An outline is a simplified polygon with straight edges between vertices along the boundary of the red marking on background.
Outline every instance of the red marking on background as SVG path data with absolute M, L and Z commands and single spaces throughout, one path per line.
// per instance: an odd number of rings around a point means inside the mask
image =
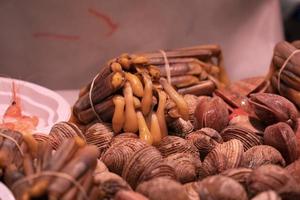
M 80 38 L 80 37 L 76 35 L 71 35 L 61 34 L 46 32 L 35 32 L 37 33 L 33 33 L 33 37 L 38 38 L 47 38 L 59 40 L 67 40 L 72 41 L 81 39 Z
M 95 16 L 103 21 L 110 29 L 110 30 L 107 34 L 107 36 L 111 36 L 118 28 L 118 25 L 115 23 L 113 21 L 109 16 L 98 11 L 91 8 L 89 8 L 88 11 L 91 15 Z

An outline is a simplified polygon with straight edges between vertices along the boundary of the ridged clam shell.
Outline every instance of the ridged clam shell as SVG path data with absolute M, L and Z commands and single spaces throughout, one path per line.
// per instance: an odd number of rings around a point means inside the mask
M 124 133 L 122 133 L 115 136 L 113 138 L 111 142 L 111 145 L 113 145 L 119 142 L 121 142 L 128 139 L 130 140 L 131 139 L 137 139 L 139 138 L 137 134 L 128 132 Z
M 198 129 L 206 127 L 212 128 L 218 131 L 219 132 L 223 130 L 228 124 L 229 120 L 229 114 L 228 110 L 227 105 L 220 97 L 214 96 L 216 97 L 211 97 L 201 98 L 195 110 L 194 116 L 195 118 L 194 123 L 195 121 L 195 128 Z
M 186 102 L 188 106 L 189 112 L 189 116 L 190 114 L 189 120 L 193 123 L 194 118 L 193 116 L 196 108 L 199 102 L 199 99 L 202 98 L 191 94 L 187 94 L 183 96 L 183 97 Z
M 179 118 L 169 123 L 169 127 L 172 131 L 172 135 L 175 135 L 180 137 L 184 137 L 188 134 L 192 132 L 194 130 L 194 126 L 193 125 L 189 120 L 187 121 L 186 121 L 181 118 Z
M 200 155 L 202 159 L 218 144 L 222 143 L 223 141 L 221 136 L 218 132 L 213 129 L 209 128 L 202 128 L 202 129 L 194 131 L 186 136 L 186 140 L 191 141 L 196 147 L 200 153 Z
M 296 160 L 298 156 L 297 149 L 297 144 L 296 137 L 294 132 L 288 124 L 281 122 L 278 123 L 270 126 L 269 126 L 265 129 L 264 136 L 264 143 L 267 145 L 273 146 L 275 148 L 280 152 L 285 159 L 287 163 L 290 163 Z
M 184 189 L 183 185 L 173 180 L 168 179 L 168 178 L 161 177 L 159 178 L 155 178 L 148 181 L 146 181 L 142 183 L 137 187 L 136 191 L 144 195 L 150 199 L 151 200 L 171 200 L 169 199 L 176 200 L 185 200 L 189 199 Z
M 206 156 L 202 165 L 203 169 L 209 174 L 211 175 L 216 174 L 228 169 L 235 168 L 239 167 L 243 157 L 243 144 L 238 140 L 235 139 L 219 144 Z
M 224 141 L 228 141 L 232 139 L 236 139 L 241 141 L 243 143 L 244 149 L 245 151 L 256 145 L 261 145 L 263 141 L 263 138 L 250 130 L 246 128 L 235 126 L 228 126 L 220 133 Z
M 111 141 L 114 135 L 114 134 L 110 125 L 109 124 L 101 123 L 97 123 L 95 124 L 89 128 L 87 130 L 85 133 L 86 140 L 88 144 L 96 145 L 98 148 L 101 154 L 102 154 L 109 148 L 110 144 Z
M 277 192 L 281 191 L 285 188 L 292 188 L 298 185 L 297 184 L 296 182 L 290 174 L 283 168 L 279 166 L 275 165 L 264 165 L 254 170 L 253 171 L 250 175 L 248 179 L 248 188 L 251 194 L 257 194 L 264 191 L 273 190 Z
M 85 140 L 85 137 L 79 128 L 74 123 L 68 122 L 60 122 L 56 124 L 55 124 L 50 131 L 49 135 L 49 139 L 51 146 L 55 149 L 56 149 L 60 146 L 64 139 L 71 138 L 78 136 Z
M 114 200 L 150 200 L 141 194 L 133 191 L 125 190 L 121 190 L 114 196 Z
M 156 148 L 152 146 L 148 146 L 134 153 L 128 160 L 125 164 L 123 168 L 122 177 L 130 184 L 132 188 L 135 188 L 139 183 L 139 179 L 141 175 L 148 166 L 152 163 L 156 163 L 161 162 L 163 161 L 162 157 L 160 153 Z
M 148 146 L 143 140 L 132 138 L 130 138 L 125 140 L 121 140 L 118 142 L 113 143 L 109 149 L 103 154 L 101 158 L 103 162 L 104 162 L 111 172 L 121 175 L 125 164 L 134 153 L 139 150 L 147 146 Z
M 37 142 L 41 143 L 45 142 L 49 142 L 49 135 L 47 134 L 39 133 L 36 133 L 32 134 L 32 135 Z
M 172 154 L 165 158 L 165 159 L 168 164 L 174 168 L 177 179 L 179 181 L 182 183 L 186 183 L 188 182 L 195 181 L 196 180 L 198 175 L 199 167 L 201 167 L 201 163 L 200 159 L 189 153 L 174 153 L 176 154 Z
M 260 193 L 250 200 L 281 200 L 281 198 L 275 191 L 271 190 L 270 190 L 268 191 L 267 191 Z
M 259 118 L 262 121 L 267 124 L 273 124 L 279 122 L 287 122 L 292 121 L 292 125 L 297 120 L 298 112 L 294 104 L 287 99 L 279 95 L 267 93 L 256 93 L 258 94 L 254 94 L 250 95 L 249 103 L 252 105 L 256 114 Z
M 183 185 L 188 197 L 188 200 L 200 200 L 199 196 L 197 192 L 199 190 L 198 186 L 199 188 L 199 183 L 201 182 L 190 182 L 188 183 L 187 183 Z
M 126 181 L 116 174 L 109 172 L 103 172 L 94 176 L 94 182 L 96 185 L 99 191 L 100 196 L 99 194 L 98 198 L 101 199 L 113 199 L 115 195 L 118 191 L 125 190 L 131 190 L 131 188 L 127 183 Z
M 198 193 L 201 200 L 204 199 L 225 200 L 225 199 L 236 200 L 248 200 L 247 194 L 243 186 L 233 179 L 224 176 L 218 175 L 214 175 L 216 176 L 211 176 L 204 179 L 199 183 L 199 187 L 197 189 L 197 193 Z
M 252 171 L 252 169 L 247 168 L 243 168 L 239 167 L 241 168 L 234 168 L 226 170 L 220 173 L 220 175 L 221 175 L 231 178 L 235 180 L 244 186 L 246 186 L 248 178 Z
M 159 143 L 158 149 L 161 153 L 163 157 L 167 157 L 168 156 L 175 153 L 190 153 L 196 157 L 199 158 L 199 153 L 196 147 L 191 142 L 184 139 L 180 137 L 176 136 L 167 136 L 162 139 L 160 145 Z
M 285 161 L 279 151 L 272 147 L 267 145 L 257 145 L 259 146 L 255 146 L 249 149 L 244 153 L 243 160 L 241 166 L 254 169 L 263 165 L 270 164 L 277 164 L 275 165 L 285 166 Z
M 292 175 L 299 185 L 300 183 L 300 159 L 299 159 L 295 161 L 286 167 L 285 169 L 288 173 Z
M 96 167 L 94 171 L 94 175 L 95 175 L 105 172 L 109 172 L 108 168 L 107 167 L 103 162 L 98 159 L 97 162 L 97 163 Z

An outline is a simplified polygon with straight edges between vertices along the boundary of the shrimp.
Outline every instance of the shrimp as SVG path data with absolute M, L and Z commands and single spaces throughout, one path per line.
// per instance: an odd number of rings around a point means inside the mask
M 22 133 L 33 133 L 38 124 L 38 118 L 35 116 L 31 116 L 23 115 L 22 112 L 21 101 L 19 97 L 18 95 L 17 97 L 18 89 L 15 83 L 16 82 L 12 82 L 12 100 L 10 105 L 6 110 L 3 116 L 2 123 L 0 123 L 0 128 L 6 128 L 21 132 Z

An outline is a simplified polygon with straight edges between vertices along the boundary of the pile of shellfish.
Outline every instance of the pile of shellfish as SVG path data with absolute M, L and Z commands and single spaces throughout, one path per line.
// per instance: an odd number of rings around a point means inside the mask
M 61 122 L 54 125 L 48 135 L 36 133 L 32 137 L 24 138 L 25 136 L 15 131 L 0 129 L 0 178 L 12 191 L 17 199 L 60 199 L 163 200 L 281 200 L 300 200 L 300 119 L 297 100 L 276 92 L 272 83 L 272 76 L 250 78 L 233 82 L 225 87 L 217 87 L 209 94 L 198 96 L 191 94 L 179 95 L 164 77 L 156 81 L 149 71 L 146 73 L 142 70 L 140 81 L 147 74 L 152 82 L 153 94 L 149 113 L 143 113 L 142 107 L 133 107 L 140 104 L 134 98 L 132 83 L 133 79 L 127 78 L 121 90 L 125 96 L 112 92 L 115 110 L 122 109 L 126 111 L 127 104 L 115 103 L 127 95 L 126 90 L 131 90 L 131 103 L 137 117 L 138 129 L 124 131 L 124 125 L 117 131 L 115 121 L 99 122 L 95 120 L 83 127 L 77 122 Z M 160 134 L 157 140 L 156 134 L 161 133 L 160 119 L 157 114 L 162 93 L 165 97 L 165 106 L 162 110 L 167 130 L 166 135 Z M 175 92 L 181 102 L 186 104 L 184 115 L 180 114 L 168 121 L 169 108 L 180 110 L 180 106 L 172 96 Z M 145 57 L 137 57 L 124 55 L 111 61 L 109 66 L 119 68 L 126 59 L 132 66 L 133 59 L 152 59 Z M 152 142 L 142 135 L 146 129 L 152 137 Z M 294 63 L 293 69 L 300 69 L 300 63 Z M 88 87 L 80 95 L 88 95 Z M 140 68 L 134 64 L 135 68 L 140 70 L 146 68 Z
M 118 57 L 111 60 L 104 66 L 101 69 L 92 82 L 82 89 L 78 99 L 73 107 L 73 121 L 85 128 L 90 126 L 96 122 L 104 122 L 111 123 L 114 133 L 127 132 L 139 132 L 139 136 L 149 144 L 158 144 L 162 137 L 168 135 L 168 124 L 180 118 L 188 120 L 188 107 L 182 95 L 188 94 L 201 95 L 211 95 L 217 86 L 225 85 L 226 79 L 226 75 L 223 68 L 223 58 L 221 50 L 218 45 L 203 45 L 166 51 L 134 54 L 123 54 Z

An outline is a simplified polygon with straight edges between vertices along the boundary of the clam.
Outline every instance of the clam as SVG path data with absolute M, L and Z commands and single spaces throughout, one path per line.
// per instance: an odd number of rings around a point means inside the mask
M 200 153 L 201 159 L 203 159 L 216 145 L 221 143 L 223 142 L 222 138 L 218 132 L 213 129 L 209 128 L 202 128 L 202 129 L 194 131 L 186 136 L 186 140 L 191 141 L 196 147 Z
M 200 182 L 198 187 L 197 188 L 197 193 L 198 193 L 201 200 L 211 199 L 216 200 L 223 200 L 227 199 L 234 200 L 247 200 L 247 194 L 243 186 L 233 179 L 224 176 L 218 175 L 214 175 L 216 176 L 211 176 L 204 179 Z
M 114 200 L 150 200 L 144 196 L 143 195 L 133 191 L 125 190 L 121 190 L 115 195 Z
M 131 190 L 131 188 L 126 182 L 126 181 L 116 174 L 109 172 L 104 172 L 94 176 L 94 182 L 98 188 L 99 192 L 100 190 L 99 194 L 98 199 L 113 199 L 117 192 L 121 190 Z
M 160 153 L 155 147 L 151 146 L 148 146 L 144 148 L 137 151 L 132 155 L 130 157 L 123 167 L 122 176 L 131 186 L 133 188 L 135 188 L 139 183 L 139 179 L 144 170 L 150 166 L 148 165 L 155 163 L 155 164 L 163 161 L 162 157 Z
M 261 121 L 262 121 L 268 125 L 270 125 L 279 122 L 284 122 L 288 123 L 293 126 L 296 122 L 298 114 L 298 112 L 294 104 L 287 99 L 281 96 L 275 94 L 263 93 L 256 93 L 258 94 L 254 94 L 250 95 L 250 97 L 249 101 L 253 108 L 255 113 Z
M 32 135 L 36 141 L 41 143 L 45 142 L 49 142 L 49 135 L 47 134 L 39 133 L 36 133 L 32 134 Z
M 111 145 L 113 145 L 119 142 L 121 142 L 128 139 L 130 140 L 131 139 L 137 139 L 139 138 L 137 134 L 129 132 L 124 132 L 126 133 L 122 133 L 115 136 L 113 138 L 111 141 Z
M 243 156 L 243 160 L 241 166 L 254 169 L 263 165 L 272 164 L 279 165 L 283 167 L 286 165 L 285 161 L 279 151 L 272 147 L 267 145 L 257 145 L 259 146 L 255 146 L 246 151 Z
M 219 144 L 210 152 L 208 154 L 205 158 L 202 166 L 205 171 L 209 174 L 211 175 L 216 174 L 228 169 L 235 168 L 239 167 L 243 157 L 243 144 L 238 140 L 235 139 Z
M 227 127 L 220 133 L 224 141 L 228 141 L 232 139 L 236 139 L 241 141 L 243 143 L 244 149 L 245 151 L 256 145 L 261 145 L 263 141 L 262 142 L 262 137 L 251 130 L 247 128 L 236 126 L 235 126 L 232 125 Z
M 179 118 L 169 123 L 169 127 L 173 133 L 170 134 L 182 137 L 184 137 L 188 134 L 192 132 L 194 129 L 194 127 L 192 123 L 188 120 L 186 121 L 181 118 Z
M 198 189 L 199 191 L 199 183 L 201 182 L 191 182 L 187 183 L 183 185 L 188 197 L 188 200 L 200 200 L 199 196 L 197 192 Z
M 264 144 L 272 146 L 278 150 L 286 160 L 287 163 L 290 163 L 296 160 L 298 156 L 297 149 L 297 144 L 296 137 L 293 131 L 289 125 L 285 123 L 281 122 L 278 123 L 270 126 L 269 126 L 265 129 L 264 136 Z
M 174 168 L 177 179 L 179 181 L 182 183 L 186 183 L 189 182 L 194 181 L 197 179 L 199 167 L 201 166 L 201 162 L 200 159 L 189 153 L 174 153 L 176 154 L 172 154 L 165 158 L 165 159 L 167 163 L 168 164 Z
M 85 137 L 79 128 L 74 123 L 68 122 L 59 122 L 52 127 L 49 134 L 49 141 L 53 148 L 56 149 L 61 145 L 64 139 L 73 137 L 78 136 L 85 140 Z
M 281 198 L 275 191 L 271 190 L 270 190 L 268 191 L 267 191 L 260 193 L 250 200 L 281 200 Z
M 197 149 L 194 145 L 194 144 L 189 141 L 177 136 L 167 136 L 162 139 L 160 144 L 158 145 L 158 149 L 161 153 L 163 157 L 167 157 L 168 156 L 175 153 L 190 153 L 199 158 L 199 153 Z
M 146 181 L 138 185 L 136 191 L 144 195 L 150 199 L 151 200 L 171 200 L 169 199 L 176 200 L 187 200 L 188 198 L 186 191 L 184 189 L 183 185 L 173 180 L 167 178 L 161 177 L 159 178 L 155 178 L 148 181 Z
M 195 128 L 198 129 L 206 127 L 212 128 L 219 132 L 223 130 L 228 124 L 229 120 L 229 114 L 226 103 L 219 97 L 215 96 L 217 97 L 209 97 L 201 98 L 195 110 L 194 116 L 195 118 Z
M 108 168 L 107 167 L 103 162 L 98 159 L 97 162 L 96 168 L 95 168 L 94 172 L 94 176 L 101 173 L 105 172 L 109 172 Z
M 200 99 L 202 98 L 201 96 L 199 97 L 195 95 L 189 94 L 185 94 L 183 97 L 187 104 L 188 104 L 189 114 L 190 117 L 189 118 L 190 121 L 193 122 L 194 118 L 193 116 L 196 108 L 198 104 Z
M 126 161 L 128 161 L 131 156 L 137 151 L 147 146 L 149 146 L 142 140 L 133 138 L 129 138 L 131 139 L 128 139 L 116 142 L 103 154 L 101 158 L 103 162 L 104 162 L 111 172 L 121 175 Z
M 85 133 L 86 140 L 88 144 L 96 145 L 98 148 L 101 154 L 102 154 L 109 148 L 110 144 L 111 141 L 114 135 L 114 134 L 110 125 L 102 123 L 95 123 L 95 124 L 88 128 L 86 132 Z
M 276 165 L 264 165 L 254 170 L 253 170 L 248 179 L 248 187 L 250 194 L 254 194 L 254 195 L 264 191 L 273 190 L 278 192 L 283 190 L 285 188 L 295 188 L 297 185 L 296 181 L 293 178 L 288 172 L 281 167 Z
M 241 168 L 234 168 L 226 170 L 220 173 L 220 175 L 225 176 L 231 178 L 235 180 L 244 186 L 246 186 L 247 180 L 253 169 L 245 168 L 239 167 Z
M 299 159 L 295 161 L 286 167 L 285 169 L 288 173 L 292 175 L 299 185 L 300 183 L 300 161 Z

